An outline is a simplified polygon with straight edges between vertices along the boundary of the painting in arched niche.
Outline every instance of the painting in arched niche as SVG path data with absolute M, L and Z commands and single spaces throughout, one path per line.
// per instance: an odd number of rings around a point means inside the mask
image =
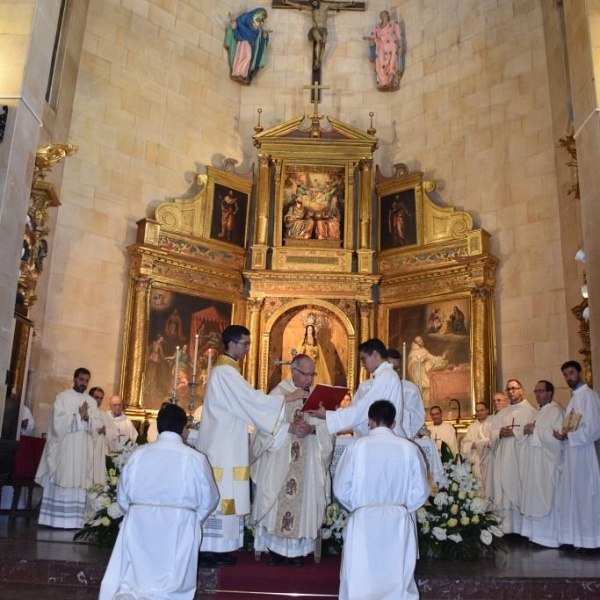
M 313 305 L 297 306 L 282 314 L 271 330 L 269 349 L 269 365 L 271 365 L 268 381 L 268 389 L 275 387 L 280 381 L 291 377 L 289 364 L 295 353 L 306 353 L 315 360 L 315 383 L 326 383 L 332 385 L 347 385 L 348 344 L 348 332 L 335 314 L 321 306 Z

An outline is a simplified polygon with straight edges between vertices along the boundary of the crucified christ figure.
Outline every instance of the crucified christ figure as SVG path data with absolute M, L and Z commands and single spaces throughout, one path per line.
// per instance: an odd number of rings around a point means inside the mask
M 314 43 L 314 48 L 313 69 L 317 72 L 320 68 L 327 40 L 327 21 L 329 12 L 355 7 L 356 2 L 338 2 L 313 0 L 310 3 L 302 4 L 293 0 L 281 0 L 281 4 L 306 11 L 311 11 L 313 24 L 309 32 L 308 39 Z

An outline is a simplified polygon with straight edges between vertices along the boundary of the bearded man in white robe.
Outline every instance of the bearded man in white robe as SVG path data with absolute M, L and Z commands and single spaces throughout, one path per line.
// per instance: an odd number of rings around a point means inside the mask
M 326 410 L 322 407 L 317 410 L 308 411 L 311 415 L 326 420 L 328 432 L 332 434 L 352 429 L 357 436 L 364 436 L 368 434 L 368 411 L 370 406 L 374 401 L 383 399 L 388 400 L 393 404 L 399 417 L 395 422 L 394 432 L 401 437 L 408 437 L 402 425 L 402 416 L 404 412 L 403 398 L 401 391 L 401 380 L 391 364 L 386 359 L 386 348 L 382 341 L 376 338 L 372 338 L 360 344 L 358 348 L 360 361 L 372 377 L 360 384 L 349 406 L 345 408 L 339 408 L 334 411 Z
M 134 450 L 124 467 L 119 480 L 117 497 L 119 509 L 125 514 L 101 587 L 99 600 L 113 600 L 139 598 L 170 600 L 190 600 L 194 599 L 197 583 L 198 553 L 201 537 L 201 524 L 218 503 L 218 491 L 206 456 L 183 444 L 182 434 L 187 424 L 187 416 L 182 408 L 173 403 L 160 409 L 157 419 L 160 438 L 154 443 L 145 445 Z
M 129 442 L 135 444 L 138 436 L 138 432 L 132 422 L 123 411 L 123 401 L 120 396 L 114 395 L 110 398 L 109 405 L 109 415 L 118 432 L 118 443 L 119 451 L 122 451 L 124 446 Z
M 501 529 L 505 533 L 521 533 L 522 521 L 520 510 L 521 492 L 522 445 L 517 442 L 523 438 L 525 425 L 533 421 L 537 411 L 523 396 L 522 384 L 517 380 L 513 379 L 507 382 L 506 391 L 511 404 L 499 413 L 497 423 L 500 427 L 497 433 L 492 426 L 492 446 L 495 451 L 493 473 L 493 504 L 495 512 L 502 517 Z
M 349 445 L 342 455 L 334 477 L 334 495 L 351 513 L 345 531 L 339 596 L 340 600 L 363 600 L 370 597 L 379 600 L 417 600 L 419 595 L 414 576 L 418 548 L 415 524 L 411 514 L 423 505 L 429 494 L 426 464 L 417 445 L 394 434 L 395 407 L 388 400 L 372 402 L 368 412 L 370 433 Z
M 229 553 L 242 547 L 244 534 L 244 516 L 250 513 L 250 474 L 248 424 L 268 434 L 276 434 L 284 417 L 284 403 L 308 397 L 308 391 L 298 389 L 287 395 L 267 395 L 259 390 L 255 390 L 242 376 L 238 362 L 247 354 L 250 346 L 250 331 L 241 325 L 230 325 L 223 331 L 222 337 L 225 353 L 218 358 L 210 373 L 206 388 L 202 415 L 196 448 L 208 456 L 220 494 L 220 503 L 204 524 L 200 559 L 203 566 L 210 567 L 235 564 L 237 558 Z
M 330 483 L 329 468 L 333 453 L 333 437 L 329 433 L 325 422 L 301 412 L 302 400 L 286 403 L 284 420 L 276 437 L 257 430 L 253 435 L 251 445 L 251 477 L 256 486 L 252 511 L 253 520 L 256 525 L 254 549 L 258 551 L 269 551 L 269 564 L 273 566 L 280 565 L 286 556 L 294 566 L 302 566 L 306 555 L 314 552 L 315 544 L 324 518 L 326 506 L 330 503 Z M 297 389 L 310 390 L 315 374 L 315 361 L 307 355 L 301 354 L 295 356 L 291 364 L 292 378 L 283 381 L 270 392 L 276 395 L 287 395 Z
M 96 403 L 85 392 L 90 379 L 90 371 L 84 368 L 78 368 L 73 375 L 73 387 L 58 394 L 54 403 L 45 446 L 35 478 L 36 483 L 43 487 L 43 493 L 38 520 L 39 524 L 57 528 L 76 529 L 82 528 L 85 520 L 86 488 L 95 483 L 105 483 L 106 477 L 105 462 L 94 455 L 94 444 L 98 437 L 97 429 L 100 425 L 101 419 Z
M 563 443 L 554 437 L 553 432 L 561 430 L 564 418 L 562 407 L 552 400 L 555 386 L 549 381 L 542 380 L 537 382 L 534 391 L 539 408 L 534 421 L 525 425 L 523 438 L 520 443 L 524 446 L 521 474 L 522 479 L 520 509 L 522 514 L 522 522 L 521 535 L 542 546 L 554 548 L 558 547 L 558 491 L 563 461 Z
M 487 405 L 483 402 L 477 402 L 475 406 L 476 410 L 475 419 L 469 426 L 461 442 L 460 447 L 461 455 L 471 463 L 473 473 L 480 481 L 485 488 L 486 474 L 490 452 L 490 446 L 491 420 Z
M 580 364 L 575 361 L 567 361 L 561 368 L 566 382 L 573 392 L 565 411 L 566 421 L 561 430 L 554 432 L 555 437 L 564 442 L 564 463 L 559 502 L 559 544 L 571 544 L 577 548 L 600 548 L 600 470 L 594 442 L 600 438 L 600 399 L 597 393 L 585 384 Z M 570 414 L 582 416 L 578 424 L 569 424 Z

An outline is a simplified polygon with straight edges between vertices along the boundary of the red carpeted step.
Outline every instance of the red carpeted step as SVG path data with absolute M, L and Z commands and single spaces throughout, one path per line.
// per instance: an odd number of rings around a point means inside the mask
M 324 556 L 319 564 L 315 564 L 312 556 L 307 557 L 304 567 L 299 567 L 286 564 L 274 567 L 267 564 L 267 555 L 263 555 L 261 562 L 256 562 L 253 553 L 238 553 L 238 562 L 234 567 L 220 567 L 218 574 L 218 600 L 233 599 L 241 600 L 241 593 L 234 594 L 230 592 L 250 592 L 249 598 L 260 599 L 257 593 L 276 594 L 311 594 L 337 597 L 339 586 L 340 556 Z

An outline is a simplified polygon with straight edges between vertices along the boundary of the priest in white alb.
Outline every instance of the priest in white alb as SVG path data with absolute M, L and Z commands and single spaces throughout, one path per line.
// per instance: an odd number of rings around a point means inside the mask
M 325 422 L 301 412 L 302 400 L 286 403 L 284 422 L 275 436 L 257 430 L 253 435 L 251 445 L 251 478 L 256 485 L 252 510 L 253 521 L 256 526 L 254 545 L 255 551 L 269 551 L 269 565 L 278 566 L 286 557 L 293 566 L 303 566 L 305 557 L 315 551 L 315 542 L 318 537 L 324 518 L 326 506 L 330 503 L 330 483 L 329 468 L 333 453 L 333 436 L 329 433 Z M 298 389 L 310 390 L 315 374 L 315 361 L 307 355 L 298 353 L 290 364 L 292 378 L 284 380 L 270 392 L 276 395 L 287 395 Z
M 268 434 L 276 434 L 284 417 L 285 403 L 308 397 L 308 392 L 300 388 L 287 395 L 267 395 L 263 392 L 255 389 L 243 378 L 238 361 L 246 355 L 250 346 L 250 331 L 241 325 L 230 325 L 222 332 L 222 339 L 225 350 L 211 370 L 207 384 L 196 448 L 208 456 L 220 494 L 220 503 L 203 525 L 203 537 L 200 555 L 201 564 L 208 567 L 234 565 L 237 558 L 230 554 L 243 546 L 244 530 L 244 516 L 250 513 L 250 474 L 248 424 Z
M 371 403 L 368 414 L 370 433 L 348 446 L 342 455 L 334 477 L 334 495 L 351 513 L 345 530 L 339 593 L 340 600 L 363 600 L 367 598 L 382 600 L 418 600 L 419 594 L 414 578 L 414 573 L 418 549 L 416 527 L 411 514 L 423 505 L 430 493 L 425 462 L 420 450 L 416 444 L 393 433 L 396 410 L 390 401 L 382 400 Z
M 45 446 L 36 475 L 35 480 L 43 489 L 38 524 L 57 528 L 80 529 L 84 525 L 86 510 L 86 488 L 95 483 L 106 483 L 106 474 L 104 458 L 94 454 L 94 443 L 98 438 L 97 428 L 101 420 L 96 403 L 89 395 L 84 394 L 90 379 L 90 371 L 84 368 L 78 368 L 73 375 L 73 387 L 58 394 L 54 403 Z
M 523 397 L 522 384 L 518 380 L 512 379 L 506 383 L 506 391 L 511 404 L 500 412 L 497 416 L 497 424 L 500 429 L 496 432 L 492 426 L 492 446 L 495 453 L 493 471 L 493 501 L 494 510 L 502 519 L 501 528 L 504 533 L 521 533 L 522 521 L 520 510 L 521 492 L 522 445 L 518 443 L 524 435 L 524 426 L 535 419 L 537 410 Z
M 435 405 L 430 408 L 429 412 L 432 420 L 432 424 L 428 426 L 431 434 L 431 438 L 435 441 L 438 451 L 441 452 L 442 441 L 446 443 L 455 457 L 458 452 L 458 445 L 455 427 L 451 423 L 442 421 L 442 410 L 440 406 Z
M 101 585 L 99 600 L 143 599 L 170 600 L 190 600 L 194 599 L 197 583 L 198 553 L 201 537 L 201 524 L 217 504 L 219 496 L 208 461 L 205 456 L 183 443 L 182 434 L 187 423 L 186 411 L 174 404 L 169 404 L 160 409 L 157 419 L 159 436 L 155 443 L 143 445 L 133 451 L 120 476 L 117 495 L 118 505 L 124 516 L 112 554 Z
M 555 548 L 559 546 L 558 537 L 558 492 L 563 464 L 563 442 L 554 437 L 553 432 L 561 430 L 565 414 L 559 404 L 553 401 L 554 386 L 550 381 L 541 380 L 536 383 L 534 391 L 539 408 L 534 421 L 525 425 L 523 437 L 520 442 L 523 446 L 521 474 L 522 480 L 520 508 L 522 515 L 522 523 L 521 534 L 532 542 L 545 547 Z
M 137 441 L 138 433 L 132 422 L 123 411 L 124 406 L 123 401 L 119 395 L 114 395 L 110 397 L 109 406 L 109 411 L 108 413 L 118 431 L 118 445 L 120 451 L 128 442 L 133 444 Z
M 490 455 L 491 418 L 489 414 L 488 406 L 483 402 L 477 402 L 475 406 L 475 420 L 469 425 L 460 445 L 462 456 L 471 462 L 473 474 L 478 478 L 485 488 L 486 477 Z
M 565 411 L 565 423 L 562 429 L 554 434 L 556 438 L 564 441 L 564 462 L 559 501 L 559 543 L 572 545 L 578 548 L 591 549 L 600 547 L 600 470 L 594 442 L 600 438 L 600 398 L 596 392 L 585 384 L 580 363 L 568 360 L 561 368 L 565 381 L 573 392 Z

